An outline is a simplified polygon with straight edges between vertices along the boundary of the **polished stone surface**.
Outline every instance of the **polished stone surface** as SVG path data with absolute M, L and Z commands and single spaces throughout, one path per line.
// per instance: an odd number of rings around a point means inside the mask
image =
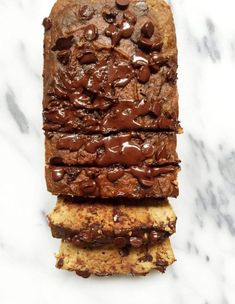
M 102 278 L 94 277 L 86 280 L 54 268 L 54 253 L 58 250 L 59 240 L 52 239 L 47 225 L 46 214 L 54 206 L 56 199 L 46 192 L 43 167 L 44 153 L 41 112 L 42 88 L 42 49 L 43 29 L 41 25 L 43 17 L 47 16 L 54 0 L 0 0 L 0 123 L 1 157 L 0 192 L 1 196 L 0 209 L 0 304 L 20 303 L 29 304 L 95 303 L 110 304 L 122 303 L 137 304 L 143 303 L 156 304 L 235 304 L 235 206 L 235 134 L 234 130 L 235 98 L 234 94 L 235 44 L 234 0 L 215 1 L 209 0 L 170 0 L 174 13 L 178 37 L 179 57 L 179 74 L 180 116 L 185 132 L 179 139 L 178 150 L 182 160 L 182 171 L 180 175 L 180 198 L 172 202 L 178 216 L 177 234 L 171 239 L 178 260 L 164 275 L 155 273 L 139 278 L 124 277 Z

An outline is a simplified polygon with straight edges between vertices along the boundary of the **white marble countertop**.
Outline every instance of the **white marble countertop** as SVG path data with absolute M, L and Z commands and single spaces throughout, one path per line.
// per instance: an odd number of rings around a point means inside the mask
M 44 152 L 41 114 L 42 84 L 42 47 L 43 29 L 41 25 L 43 17 L 48 15 L 54 0 L 0 0 L 0 122 L 1 158 L 0 189 L 1 198 L 0 207 L 0 304 L 20 303 L 29 304 L 95 303 L 110 304 L 122 303 L 137 304 L 143 303 L 156 304 L 235 304 L 235 131 L 234 124 L 235 106 L 234 85 L 235 62 L 235 23 L 234 18 L 235 0 L 174 0 L 170 1 L 173 8 L 178 36 L 179 58 L 179 70 L 180 114 L 185 133 L 179 137 L 178 150 L 183 161 L 180 177 L 181 196 L 173 204 L 178 216 L 177 234 L 172 237 L 173 244 L 178 261 L 163 275 L 155 273 L 139 278 L 91 278 L 86 280 L 54 268 L 54 253 L 58 250 L 59 240 L 52 239 L 46 220 L 46 214 L 54 206 L 56 198 L 47 193 L 44 180 L 43 161 Z

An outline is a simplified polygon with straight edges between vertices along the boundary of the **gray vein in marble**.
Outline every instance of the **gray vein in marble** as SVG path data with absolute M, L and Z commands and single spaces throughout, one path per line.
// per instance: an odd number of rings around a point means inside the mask
M 232 189 L 232 192 L 235 193 L 235 153 L 233 150 L 230 154 L 222 159 L 218 160 L 218 167 L 221 175 L 224 179 L 229 185 L 230 187 L 228 188 Z
M 220 60 L 221 58 L 220 52 L 218 48 L 217 43 L 215 36 L 215 26 L 212 20 L 208 18 L 206 20 L 206 25 L 208 34 L 203 37 L 203 44 L 205 49 L 208 53 L 211 59 L 214 63 Z
M 204 142 L 201 140 L 197 140 L 191 135 L 193 134 L 188 134 L 188 136 L 190 140 L 194 147 L 193 148 L 194 153 L 197 155 L 196 149 L 202 157 L 205 163 L 208 170 L 210 171 L 210 167 L 208 159 L 206 154 Z
M 233 215 L 229 214 L 227 208 L 223 208 L 223 200 L 227 200 L 226 195 L 224 191 L 217 186 L 217 190 L 210 179 L 204 189 L 197 189 L 197 199 L 196 197 L 197 207 L 196 213 L 202 218 L 205 213 L 214 220 L 218 228 L 223 228 L 221 227 L 226 226 L 231 235 L 235 237 L 235 223 Z M 201 212 L 200 207 L 202 207 L 202 211 Z M 196 217 L 198 220 L 197 216 Z
M 13 118 L 18 126 L 20 131 L 23 133 L 29 133 L 29 125 L 27 120 L 24 114 L 19 107 L 16 101 L 16 98 L 13 91 L 10 89 L 9 88 L 5 95 L 6 99 L 7 106 L 10 113 Z

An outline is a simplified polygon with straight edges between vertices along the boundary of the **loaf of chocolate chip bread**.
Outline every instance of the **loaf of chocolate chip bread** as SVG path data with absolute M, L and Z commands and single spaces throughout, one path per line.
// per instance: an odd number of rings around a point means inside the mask
M 171 265 L 175 260 L 169 239 L 167 239 L 162 242 L 154 245 L 150 247 L 144 246 L 138 248 L 122 249 L 118 249 L 111 246 L 106 246 L 102 248 L 94 248 L 78 247 L 68 242 L 62 241 L 60 250 L 56 257 L 57 261 L 56 266 L 59 268 L 70 271 L 75 271 L 79 276 L 88 277 L 92 274 L 99 276 L 106 276 L 120 274 L 145 275 L 154 269 L 163 272 L 166 270 L 167 266 Z
M 59 197 L 55 208 L 48 216 L 49 223 L 53 237 L 60 238 L 68 241 L 78 246 L 100 247 L 106 245 L 112 245 L 116 247 L 121 248 L 128 246 L 137 247 L 144 245 L 152 245 L 168 237 L 175 232 L 176 218 L 175 214 L 167 200 L 161 200 L 157 201 L 153 199 L 147 200 L 136 201 L 125 199 L 119 201 L 95 199 L 95 202 L 91 199 L 81 200 L 77 198 L 65 197 Z
M 46 178 L 48 190 L 52 193 L 59 196 L 57 205 L 48 217 L 53 236 L 62 239 L 60 251 L 57 256 L 57 267 L 76 272 L 85 278 L 91 274 L 102 275 L 123 274 L 144 275 L 154 268 L 162 272 L 175 260 L 168 237 L 175 231 L 176 216 L 167 201 L 167 197 L 176 197 L 178 193 L 177 175 L 180 168 L 178 156 L 176 152 L 176 134 L 181 132 L 178 116 L 177 69 L 177 53 L 175 31 L 171 10 L 164 0 L 58 0 L 49 17 L 44 19 L 43 24 L 45 28 L 44 51 L 44 69 L 43 124 L 46 140 Z

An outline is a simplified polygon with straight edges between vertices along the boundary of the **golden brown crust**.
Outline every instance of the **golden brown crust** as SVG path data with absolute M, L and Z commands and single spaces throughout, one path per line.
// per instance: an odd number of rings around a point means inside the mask
M 174 212 L 167 200 L 159 200 L 157 201 L 153 199 L 134 202 L 124 198 L 121 204 L 114 204 L 111 199 L 104 201 L 100 199 L 88 199 L 85 203 L 73 200 L 72 198 L 59 197 L 57 204 L 53 211 L 48 215 L 49 223 L 54 237 L 61 238 L 78 245 L 83 244 L 90 246 L 101 246 L 105 244 L 113 244 L 119 248 L 128 245 L 139 247 L 144 244 L 154 244 L 167 237 L 175 232 L 176 217 Z
M 80 248 L 66 242 L 62 242 L 59 253 L 55 256 L 57 261 L 56 266 L 59 268 L 70 271 L 75 271 L 79 276 L 87 277 L 92 274 L 100 276 L 107 276 L 120 274 L 145 275 L 154 269 L 162 272 L 175 261 L 174 255 L 168 238 L 160 244 L 155 245 L 149 248 L 145 247 L 137 248 L 133 248 L 128 252 L 123 252 L 111 247 L 106 247 L 98 249 Z

